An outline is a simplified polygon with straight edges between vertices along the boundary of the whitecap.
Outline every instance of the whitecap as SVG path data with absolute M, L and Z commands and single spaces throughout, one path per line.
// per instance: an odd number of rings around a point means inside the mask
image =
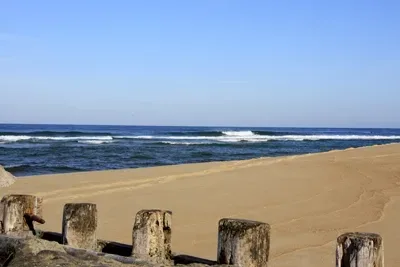
M 62 141 L 67 141 L 86 140 L 102 140 L 104 141 L 109 140 L 109 141 L 113 140 L 113 136 L 82 136 L 72 137 L 52 136 L 37 136 L 17 135 L 4 135 L 0 136 L 0 141 L 5 142 L 16 142 L 20 141 L 37 140 L 41 140 Z
M 165 144 L 174 145 L 200 145 L 213 144 L 213 142 L 190 142 L 174 141 L 162 141 L 161 143 Z
M 94 144 L 98 145 L 102 144 L 111 143 L 114 141 L 104 140 L 79 140 L 78 143 L 90 144 Z
M 329 140 L 400 140 L 400 136 L 390 135 L 392 136 L 378 135 L 257 135 L 250 131 L 225 131 L 223 136 L 161 136 L 153 135 L 131 136 L 78 136 L 74 137 L 50 136 L 6 135 L 0 136 L 0 142 L 6 143 L 31 140 L 69 141 L 86 141 L 95 144 L 107 141 L 110 142 L 114 139 L 122 139 L 157 140 L 177 142 L 181 144 L 186 141 L 192 143 L 195 141 L 234 142 L 241 142 L 245 141 L 252 142 L 283 141 L 306 141 Z
M 223 131 L 222 133 L 227 136 L 232 136 L 243 137 L 254 136 L 255 134 L 251 131 Z

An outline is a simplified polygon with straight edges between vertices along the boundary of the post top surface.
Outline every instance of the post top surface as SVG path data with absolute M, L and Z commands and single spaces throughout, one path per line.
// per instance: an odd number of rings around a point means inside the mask
M 376 244 L 381 244 L 382 242 L 382 237 L 378 234 L 374 233 L 362 232 L 349 232 L 341 235 L 337 238 L 337 242 L 339 243 L 343 243 L 346 239 L 357 240 L 361 241 L 366 240 L 371 240 Z
M 92 206 L 97 204 L 91 203 L 66 203 L 65 206 Z
M 260 226 L 264 226 L 269 229 L 270 229 L 270 225 L 266 223 L 257 221 L 248 220 L 244 219 L 224 218 L 219 221 L 219 228 L 222 229 L 226 228 L 238 230 L 245 230 L 256 227 Z
M 143 209 L 145 210 L 141 210 L 137 213 L 139 214 L 140 212 L 140 214 L 147 213 L 152 213 L 156 212 L 167 213 L 172 215 L 172 211 L 168 210 L 154 209 Z
M 97 205 L 92 203 L 68 203 L 64 205 L 64 212 L 66 211 L 79 210 L 83 209 L 84 210 L 97 210 Z
M 14 198 L 25 197 L 38 197 L 34 195 L 24 194 L 10 194 L 8 195 L 4 195 L 2 199 Z

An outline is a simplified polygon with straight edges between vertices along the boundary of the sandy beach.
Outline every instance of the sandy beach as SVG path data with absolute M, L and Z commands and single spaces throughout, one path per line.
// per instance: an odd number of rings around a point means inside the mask
M 367 231 L 381 234 L 384 240 L 385 262 L 386 266 L 400 266 L 400 256 L 398 252 L 400 213 L 400 143 L 315 154 L 239 161 L 205 163 L 110 171 L 88 172 L 20 178 L 11 187 L 1 189 L 0 194 L 19 193 L 35 194 L 44 197 L 44 216 L 46 223 L 41 229 L 61 232 L 62 206 L 68 202 L 91 202 L 97 204 L 99 215 L 98 238 L 112 240 L 129 244 L 131 240 L 132 225 L 136 212 L 142 209 L 168 209 L 173 211 L 173 251 L 212 259 L 216 258 L 217 230 L 217 221 L 224 217 L 251 219 L 269 223 L 272 229 L 271 240 L 270 266 L 288 267 L 301 266 L 334 267 L 336 236 L 349 231 Z

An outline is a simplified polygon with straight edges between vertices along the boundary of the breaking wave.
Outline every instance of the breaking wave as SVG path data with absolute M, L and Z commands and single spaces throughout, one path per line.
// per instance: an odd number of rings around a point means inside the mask
M 113 136 L 78 136 L 74 137 L 58 136 L 38 136 L 18 135 L 1 135 L 0 138 L 0 142 L 14 142 L 32 140 L 43 141 L 47 140 L 52 141 L 69 141 L 90 140 L 98 140 L 105 141 L 109 140 L 109 141 L 113 140 Z
M 70 137 L 83 136 L 91 136 L 95 135 L 104 136 L 111 135 L 111 133 L 106 132 L 86 131 L 88 132 L 82 131 L 30 131 L 20 132 L 6 131 L 2 131 L 4 132 L 0 132 L 0 136 L 5 136 L 9 135 L 14 136 L 22 135 L 33 136 L 45 137 L 60 136 Z
M 161 141 L 163 142 L 158 142 L 158 144 L 176 145 L 209 145 L 214 143 L 212 142 L 190 142 L 174 141 Z
M 97 145 L 111 143 L 114 141 L 110 140 L 78 140 L 78 143 L 88 144 L 92 144 Z
M 259 131 L 253 131 L 248 130 L 244 131 L 221 131 L 189 132 L 183 132 L 179 135 L 177 131 L 175 134 L 145 135 L 90 135 L 86 134 L 77 136 L 50 136 L 28 135 L 0 135 L 0 144 L 16 142 L 44 142 L 48 141 L 67 142 L 76 142 L 90 144 L 97 144 L 97 145 L 110 143 L 116 140 L 122 140 L 129 141 L 130 139 L 143 141 L 150 140 L 161 142 L 165 144 L 190 145 L 196 144 L 217 143 L 254 142 L 283 141 L 309 141 L 332 140 L 400 140 L 400 135 L 374 135 L 338 134 L 306 134 L 308 135 L 281 133 L 283 132 Z M 75 134 L 83 132 L 71 132 Z
M 239 132 L 226 132 L 221 136 L 162 136 L 154 135 L 132 136 L 124 136 L 114 137 L 112 138 L 129 139 L 154 140 L 164 140 L 164 142 L 171 144 L 178 143 L 176 144 L 181 144 L 186 141 L 187 142 L 194 140 L 204 140 L 222 142 L 256 142 L 279 141 L 308 141 L 331 140 L 400 140 L 400 136 L 369 135 L 258 135 L 253 132 L 249 131 L 243 131 Z
M 39 125 L 0 125 L 0 164 L 17 176 L 99 170 L 144 167 L 174 164 L 234 160 L 271 156 L 293 155 L 310 153 L 400 142 L 400 129 L 316 128 L 271 128 L 217 127 L 139 126 L 119 126 Z

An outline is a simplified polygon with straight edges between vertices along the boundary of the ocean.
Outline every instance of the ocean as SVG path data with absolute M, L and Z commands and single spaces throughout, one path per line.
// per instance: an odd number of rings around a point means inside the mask
M 325 128 L 253 128 L 231 127 L 182 127 L 148 126 L 37 125 L 9 124 L 0 124 L 0 164 L 17 177 L 32 175 L 49 174 L 86 171 L 146 167 L 176 164 L 218 161 L 238 160 L 262 157 L 271 157 L 302 154 L 391 143 L 400 141 L 400 129 L 363 129 Z

